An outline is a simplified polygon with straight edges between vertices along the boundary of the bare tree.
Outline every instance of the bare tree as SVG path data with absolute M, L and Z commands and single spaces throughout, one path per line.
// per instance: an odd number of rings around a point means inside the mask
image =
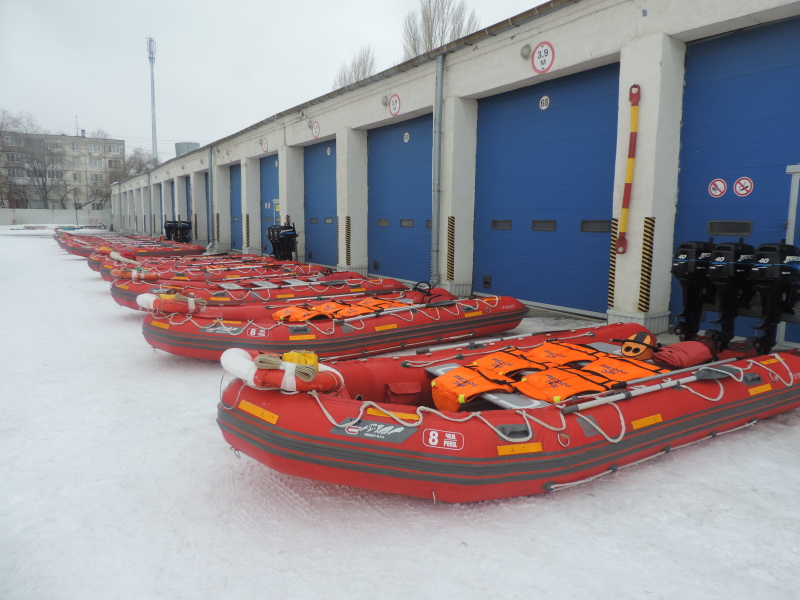
M 364 47 L 354 56 L 349 65 L 345 63 L 341 64 L 333 83 L 333 90 L 338 89 L 366 78 L 375 73 L 375 60 L 374 53 L 370 45 Z
M 27 186 L 33 194 L 33 198 L 41 201 L 44 208 L 49 208 L 55 204 L 60 204 L 62 208 L 66 208 L 66 199 L 72 188 L 63 177 L 66 168 L 63 150 L 54 149 L 49 147 L 44 139 L 38 138 L 25 138 L 26 145 L 24 150 L 20 153 L 20 158 L 24 165 L 29 185 Z
M 464 0 L 420 0 L 420 5 L 418 11 L 411 11 L 406 15 L 403 25 L 403 44 L 404 60 L 408 60 L 442 46 L 453 40 L 458 39 L 476 31 L 480 25 L 479 20 L 474 10 L 468 11 Z
M 118 177 L 115 181 L 121 181 L 125 179 L 150 172 L 154 167 L 151 153 L 146 151 L 141 148 L 134 148 L 132 152 L 125 158 L 125 171 L 124 175 Z

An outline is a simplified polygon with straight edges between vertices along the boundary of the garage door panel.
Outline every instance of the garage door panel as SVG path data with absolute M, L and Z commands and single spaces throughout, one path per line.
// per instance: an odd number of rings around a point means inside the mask
M 747 221 L 752 223 L 752 235 L 743 237 L 745 242 L 755 246 L 765 243 L 776 243 L 786 236 L 790 180 L 785 172 L 786 166 L 800 161 L 800 103 L 800 19 L 762 27 L 687 46 L 680 161 L 679 189 L 675 229 L 675 243 L 692 240 L 708 240 L 708 221 Z M 735 182 L 744 176 L 753 180 L 752 192 L 745 196 L 738 196 L 734 191 Z M 670 307 L 674 315 L 681 311 L 682 299 L 678 283 L 674 279 Z M 718 177 L 727 183 L 727 192 L 717 199 L 709 193 L 709 184 Z M 741 319 L 737 320 L 737 335 L 753 335 L 754 319 Z M 713 237 L 716 243 L 737 241 L 739 236 L 717 236 Z M 716 319 L 716 313 L 709 313 L 709 319 Z M 710 320 L 701 327 L 711 327 Z
M 431 219 L 432 117 L 427 115 L 415 119 L 370 131 L 368 157 L 368 266 L 370 272 L 414 281 L 426 281 L 430 280 L 431 252 L 431 231 L 425 224 Z
M 336 176 L 336 145 L 334 140 L 309 146 L 304 149 L 305 227 L 305 259 L 310 262 L 332 266 L 336 266 L 338 262 L 336 233 L 337 199 Z
M 581 231 L 581 221 L 592 220 L 610 224 L 612 213 L 619 79 L 618 64 L 583 73 L 479 101 L 475 223 L 475 261 L 473 284 L 475 291 L 515 295 L 525 300 L 604 313 L 606 307 L 610 232 L 590 233 Z M 531 230 L 534 221 L 555 221 L 556 232 Z M 512 231 L 492 230 L 492 220 L 512 220 Z M 546 111 L 538 107 L 543 95 L 551 99 Z M 491 288 L 484 287 L 484 276 L 492 276 Z

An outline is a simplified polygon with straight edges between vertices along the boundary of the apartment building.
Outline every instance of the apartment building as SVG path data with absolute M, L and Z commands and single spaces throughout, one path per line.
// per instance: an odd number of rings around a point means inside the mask
M 110 203 L 110 184 L 124 178 L 125 140 L 85 137 L 85 132 L 80 136 L 55 135 L 32 133 L 4 132 L 0 140 L 0 208 L 79 208 L 89 205 L 98 211 Z

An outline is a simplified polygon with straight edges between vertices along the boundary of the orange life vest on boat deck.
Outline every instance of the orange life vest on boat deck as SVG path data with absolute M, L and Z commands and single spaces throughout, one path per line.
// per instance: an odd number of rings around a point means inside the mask
M 275 311 L 272 315 L 272 319 L 278 321 L 286 321 L 295 322 L 306 321 L 316 317 L 317 319 L 326 316 L 307 305 L 298 305 L 296 306 L 291 306 Z
M 514 381 L 498 373 L 472 366 L 460 366 L 438 377 L 431 382 L 433 400 L 436 407 L 440 410 L 457 412 L 461 406 L 482 393 L 494 391 L 512 392 Z
M 307 305 L 294 307 L 288 307 L 275 312 L 271 317 L 275 320 L 295 322 L 304 321 L 316 318 L 341 319 L 371 314 L 390 308 L 396 308 L 409 306 L 404 303 L 386 299 L 374 298 L 367 298 L 357 303 L 352 304 L 330 301 L 314 306 Z
M 514 384 L 516 390 L 532 398 L 556 403 L 578 394 L 593 392 L 601 392 L 610 388 L 616 381 L 599 374 L 584 370 L 567 367 L 554 367 L 544 371 L 528 374 L 521 381 Z
M 523 351 L 523 355 L 527 358 L 535 362 L 544 363 L 551 365 L 565 365 L 572 362 L 583 361 L 592 361 L 601 356 L 605 356 L 606 353 L 596 350 L 586 346 L 557 341 L 546 341 L 540 345 L 529 350 Z
M 474 366 L 489 370 L 499 374 L 508 376 L 523 370 L 545 370 L 548 365 L 530 360 L 515 348 L 505 349 L 480 358 L 471 363 Z
M 619 382 L 629 381 L 650 376 L 656 374 L 669 372 L 657 365 L 638 360 L 609 355 L 603 356 L 583 367 L 582 371 L 588 371 L 599 374 Z

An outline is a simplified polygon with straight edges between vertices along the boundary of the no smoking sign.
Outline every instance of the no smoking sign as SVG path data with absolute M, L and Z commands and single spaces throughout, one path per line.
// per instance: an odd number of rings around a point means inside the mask
M 754 188 L 754 184 L 752 179 L 748 177 L 741 177 L 735 181 L 733 188 L 735 194 L 741 197 L 748 196 L 752 192 Z
M 716 178 L 710 183 L 708 188 L 709 194 L 713 197 L 717 198 L 722 196 L 726 193 L 727 189 L 727 183 L 722 179 Z

